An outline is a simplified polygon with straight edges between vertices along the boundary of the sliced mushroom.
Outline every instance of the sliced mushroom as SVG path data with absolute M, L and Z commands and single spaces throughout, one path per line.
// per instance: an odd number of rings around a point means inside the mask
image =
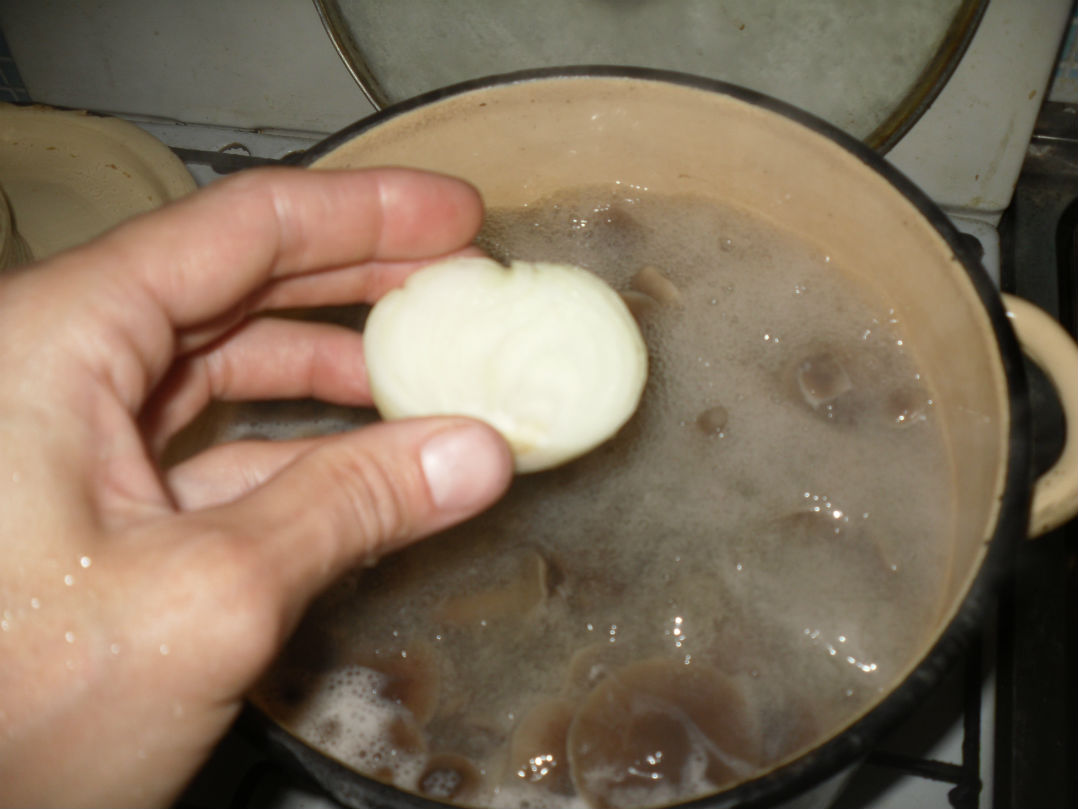
M 884 406 L 886 419 L 889 426 L 899 429 L 905 429 L 923 422 L 928 419 L 929 402 L 927 397 L 922 390 L 909 388 L 894 391 L 887 397 Z
M 469 797 L 477 792 L 482 783 L 482 777 L 477 767 L 469 760 L 461 756 L 452 754 L 432 755 L 418 781 L 418 791 L 425 796 L 444 801 L 458 801 Z
M 681 293 L 677 286 L 657 268 L 649 265 L 637 272 L 630 281 L 631 286 L 638 291 L 665 305 L 676 305 L 680 303 L 682 298 Z
M 634 290 L 627 290 L 620 293 L 630 312 L 638 323 L 644 323 L 655 315 L 661 308 L 661 304 L 654 298 L 642 292 Z
M 833 508 L 833 504 L 828 503 L 824 506 L 793 512 L 776 519 L 775 524 L 788 551 L 790 542 L 796 543 L 799 548 L 823 558 L 831 555 L 837 551 L 860 558 L 861 570 L 891 570 L 894 566 L 893 561 L 872 533 L 865 530 L 843 510 Z
M 405 708 L 420 725 L 426 724 L 434 714 L 438 704 L 441 687 L 441 675 L 437 653 L 428 643 L 414 643 L 402 650 L 379 655 L 369 655 L 360 661 L 361 665 L 377 672 L 383 676 L 383 683 L 378 689 L 379 696 Z
M 495 587 L 477 592 L 460 594 L 449 598 L 436 610 L 435 617 L 439 622 L 460 627 L 473 626 L 483 621 L 491 621 L 527 615 L 544 601 L 549 594 L 549 572 L 546 560 L 537 551 L 529 550 L 522 554 L 514 571 L 504 580 Z
M 707 436 L 718 435 L 724 432 L 728 423 L 729 415 L 727 409 L 720 405 L 716 405 L 701 412 L 697 417 L 695 422 L 698 429 Z
M 574 703 L 563 698 L 540 703 L 523 716 L 515 728 L 511 739 L 507 763 L 507 780 L 518 780 L 541 787 L 557 794 L 569 795 L 574 793 L 567 760 L 566 741 L 569 726 L 575 711 Z
M 386 740 L 393 756 L 406 755 L 413 755 L 425 753 L 427 749 L 426 739 L 421 730 L 411 718 L 398 717 L 390 721 L 386 731 Z
M 591 805 L 615 808 L 673 803 L 710 789 L 720 788 L 750 776 L 762 763 L 762 738 L 733 679 L 707 667 L 666 659 L 653 659 L 631 665 L 604 678 L 579 707 L 568 732 L 568 751 L 574 785 Z
M 563 693 L 570 697 L 580 697 L 587 693 L 612 672 L 632 662 L 633 651 L 624 645 L 605 643 L 590 644 L 579 649 L 572 655 L 567 668 L 563 685 Z
M 826 408 L 853 388 L 853 384 L 844 367 L 833 354 L 825 353 L 809 357 L 802 361 L 795 372 L 798 387 L 805 402 L 814 410 Z

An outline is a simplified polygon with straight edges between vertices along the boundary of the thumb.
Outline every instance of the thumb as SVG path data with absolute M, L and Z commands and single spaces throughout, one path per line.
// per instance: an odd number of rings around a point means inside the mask
M 220 519 L 230 524 L 236 533 L 255 539 L 262 569 L 272 572 L 289 612 L 295 613 L 347 569 L 359 563 L 369 564 L 397 548 L 475 515 L 496 501 L 508 487 L 514 466 L 507 446 L 499 434 L 485 424 L 465 418 L 434 418 L 380 423 L 312 447 L 262 485 L 229 504 L 215 509 Z

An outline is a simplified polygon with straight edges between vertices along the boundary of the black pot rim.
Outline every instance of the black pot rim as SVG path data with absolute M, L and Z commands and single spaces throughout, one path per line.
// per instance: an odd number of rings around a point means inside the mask
M 513 72 L 474 79 L 435 90 L 389 106 L 333 134 L 306 151 L 297 162 L 307 167 L 351 140 L 391 119 L 446 99 L 493 87 L 540 81 L 604 78 L 623 78 L 666 83 L 725 95 L 783 116 L 828 139 L 883 177 L 936 229 L 962 265 L 991 322 L 1008 388 L 1010 413 L 1008 465 L 996 524 L 985 559 L 954 617 L 909 675 L 859 720 L 791 762 L 724 791 L 676 805 L 684 809 L 773 806 L 798 795 L 863 759 L 876 741 L 919 703 L 950 669 L 982 627 L 997 586 L 1009 570 L 1016 543 L 1027 535 L 1032 484 L 1030 416 L 1026 380 L 1019 347 L 998 292 L 981 264 L 942 210 L 913 182 L 865 144 L 814 115 L 775 98 L 733 84 L 689 74 L 654 69 L 604 65 L 575 65 Z M 357 774 L 355 778 L 368 784 L 373 797 L 411 809 L 428 809 L 445 804 L 410 794 Z

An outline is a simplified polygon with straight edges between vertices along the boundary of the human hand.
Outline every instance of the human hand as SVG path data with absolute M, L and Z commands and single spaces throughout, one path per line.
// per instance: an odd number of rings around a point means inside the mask
M 244 399 L 312 396 L 347 405 L 369 404 L 360 335 L 338 327 L 249 315 L 275 308 L 375 300 L 429 258 L 460 250 L 475 236 L 482 208 L 474 189 L 447 178 L 402 170 L 338 173 L 271 169 L 229 178 L 162 211 L 133 220 L 92 243 L 0 281 L 0 804 L 166 805 L 175 797 L 234 719 L 246 689 L 268 666 L 312 597 L 346 569 L 474 514 L 501 496 L 512 472 L 508 449 L 490 428 L 467 419 L 441 418 L 378 424 L 343 436 L 281 443 L 248 442 L 212 449 L 164 474 L 156 461 L 167 441 L 212 398 Z

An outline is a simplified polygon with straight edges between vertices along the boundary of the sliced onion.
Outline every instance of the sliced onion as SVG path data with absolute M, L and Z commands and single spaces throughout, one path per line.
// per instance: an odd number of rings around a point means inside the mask
M 553 467 L 585 453 L 614 435 L 635 411 L 647 377 L 647 349 L 634 319 L 619 295 L 596 275 L 578 267 L 548 263 L 513 262 L 508 268 L 488 258 L 466 257 L 439 262 L 411 275 L 403 287 L 387 294 L 372 308 L 364 332 L 366 361 L 374 403 L 384 419 L 446 414 L 466 415 L 488 422 L 505 437 L 514 455 L 517 472 L 529 472 Z

